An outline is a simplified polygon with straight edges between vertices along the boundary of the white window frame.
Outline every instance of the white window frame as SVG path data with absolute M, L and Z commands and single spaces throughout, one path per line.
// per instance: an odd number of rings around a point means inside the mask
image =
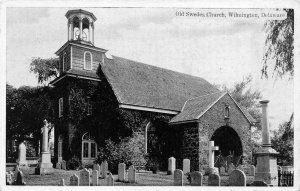
M 63 97 L 62 97 L 60 98 L 59 99 L 59 106 L 58 110 L 59 108 L 59 114 L 58 112 L 59 116 L 59 117 L 63 117 Z
M 84 54 L 84 69 L 87 70 L 92 70 L 93 68 L 93 60 L 92 53 L 88 51 L 85 51 Z M 91 68 L 90 69 L 86 67 L 86 58 L 85 60 L 86 56 L 87 53 L 89 53 L 91 58 Z
M 96 159 L 97 155 L 97 143 L 95 142 L 93 136 L 92 138 L 88 132 L 87 132 L 83 134 L 82 139 L 82 147 L 81 145 L 82 149 L 82 160 L 92 161 Z M 88 155 L 86 158 L 84 155 L 84 144 L 87 144 L 88 146 Z M 91 148 L 92 146 L 90 145 L 95 144 L 95 157 L 91 157 L 91 152 L 92 154 Z

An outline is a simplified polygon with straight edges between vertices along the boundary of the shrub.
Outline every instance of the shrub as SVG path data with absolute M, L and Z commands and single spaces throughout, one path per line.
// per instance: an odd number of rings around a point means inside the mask
M 119 143 L 118 144 L 109 139 L 105 141 L 105 146 L 100 148 L 99 149 L 99 153 L 97 158 L 95 162 L 100 163 L 106 160 L 108 162 L 109 170 L 113 173 L 117 173 L 119 163 L 124 163 L 128 166 L 132 165 L 133 164 L 145 164 L 146 162 L 144 154 L 143 146 L 143 139 L 144 139 L 142 135 L 138 133 L 134 133 L 133 136 L 125 138 Z
M 74 156 L 69 160 L 67 161 L 68 169 L 73 170 L 79 170 L 77 169 L 81 168 L 81 164 L 80 159 Z

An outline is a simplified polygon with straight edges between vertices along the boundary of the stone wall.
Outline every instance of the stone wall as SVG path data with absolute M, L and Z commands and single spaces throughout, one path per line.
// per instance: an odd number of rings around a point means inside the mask
M 214 132 L 219 128 L 226 125 L 224 118 L 225 114 L 225 103 L 230 107 L 230 117 L 228 122 L 228 126 L 234 129 L 238 135 L 240 137 L 243 149 L 243 155 L 245 156 L 244 161 L 249 163 L 251 160 L 252 150 L 250 140 L 251 142 L 251 135 L 250 124 L 246 117 L 245 117 L 241 111 L 228 94 L 223 97 L 211 108 L 202 116 L 200 117 L 199 132 L 199 156 L 200 166 L 208 165 L 207 157 L 208 153 L 206 150 L 208 142 L 211 138 Z

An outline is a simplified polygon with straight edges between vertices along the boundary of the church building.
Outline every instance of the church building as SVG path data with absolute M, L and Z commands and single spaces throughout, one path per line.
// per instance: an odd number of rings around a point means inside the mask
M 140 146 L 148 156 L 160 154 L 162 163 L 166 163 L 169 157 L 174 156 L 179 166 L 183 159 L 188 158 L 191 162 L 191 170 L 199 170 L 203 167 L 208 165 L 208 141 L 213 140 L 220 150 L 214 153 L 226 156 L 232 154 L 237 158 L 243 156 L 243 160 L 251 161 L 252 149 L 250 142 L 251 136 L 251 127 L 255 121 L 248 112 L 239 105 L 228 93 L 220 91 L 214 86 L 202 78 L 189 75 L 149 65 L 124 58 L 109 55 L 107 50 L 94 45 L 94 27 L 97 19 L 93 13 L 79 9 L 77 10 L 70 10 L 66 13 L 68 32 L 68 41 L 60 48 L 56 52 L 59 58 L 59 76 L 50 83 L 56 91 L 56 115 L 58 120 L 55 126 L 55 155 L 56 161 L 69 160 L 75 155 L 79 157 L 82 164 L 92 164 L 96 158 L 100 147 L 94 139 L 101 137 L 101 126 L 98 135 L 79 126 L 83 125 L 74 123 L 69 115 L 70 110 L 75 107 L 72 103 L 75 89 L 78 90 L 78 84 L 85 82 L 95 84 L 105 96 L 102 101 L 104 109 L 111 105 L 116 106 L 123 120 L 122 124 L 131 124 L 131 131 L 140 134 L 143 140 Z M 87 106 L 86 111 L 88 116 L 92 111 L 94 101 L 90 101 L 87 95 Z M 113 121 L 107 121 L 102 123 L 107 129 L 114 128 Z M 163 118 L 166 122 L 164 126 L 156 122 L 158 118 Z M 106 116 L 114 115 L 111 110 L 102 111 Z M 86 88 L 81 95 L 86 95 Z M 128 120 L 127 116 L 135 116 Z M 109 104 L 104 100 L 110 100 Z M 121 124 L 117 128 L 122 128 Z M 163 144 L 159 140 L 164 140 Z

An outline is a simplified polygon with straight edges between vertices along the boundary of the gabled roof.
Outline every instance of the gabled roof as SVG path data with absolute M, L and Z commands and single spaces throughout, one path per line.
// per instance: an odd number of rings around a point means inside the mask
M 196 121 L 203 115 L 214 105 L 223 97 L 227 94 L 233 101 L 241 111 L 246 118 L 250 123 L 253 123 L 257 121 L 250 115 L 248 111 L 239 105 L 232 97 L 229 93 L 224 93 L 218 92 L 216 93 L 210 94 L 194 98 L 186 101 L 186 102 L 180 113 L 171 119 L 170 123 L 178 123 Z
M 113 59 L 105 58 L 104 63 L 101 63 L 101 68 L 112 88 L 120 104 L 126 104 L 136 106 L 142 106 L 152 108 L 162 109 L 174 111 L 181 111 L 184 104 L 189 99 L 217 92 L 219 92 L 219 90 L 202 78 L 189 75 L 153 66 L 130 60 L 115 56 L 112 56 Z

